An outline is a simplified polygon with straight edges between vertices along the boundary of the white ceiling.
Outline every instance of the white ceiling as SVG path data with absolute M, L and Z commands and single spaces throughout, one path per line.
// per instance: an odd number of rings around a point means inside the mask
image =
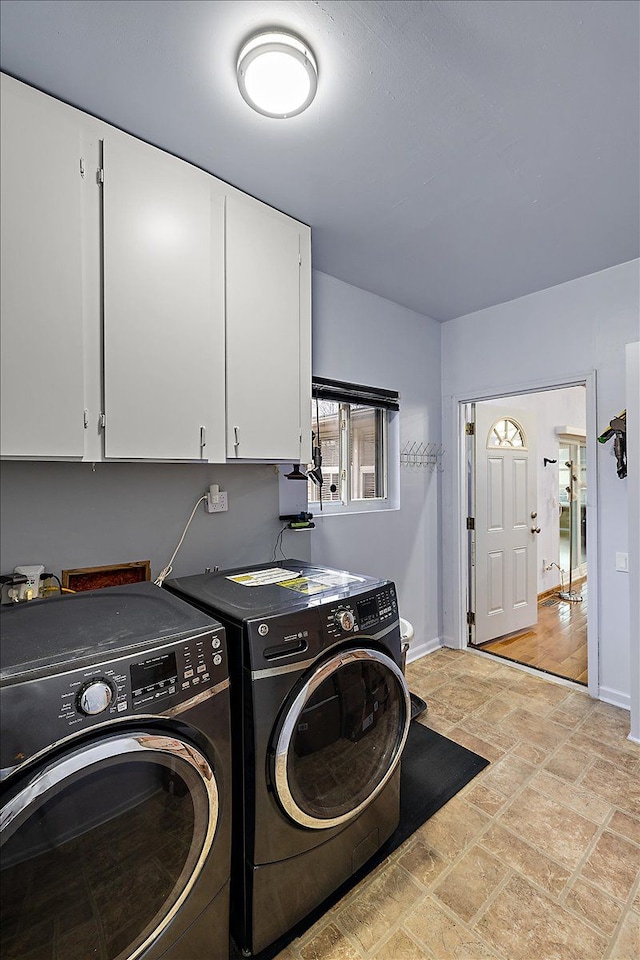
M 636 258 L 639 254 L 639 7 L 635 0 L 395 0 L 175 0 L 55 0 L 1 0 L 0 64 L 3 70 L 190 161 L 313 226 L 314 267 L 441 321 Z M 245 36 L 264 26 L 282 26 L 301 33 L 316 53 L 320 73 L 317 98 L 305 114 L 286 120 L 270 120 L 252 112 L 239 95 L 235 79 L 235 58 Z

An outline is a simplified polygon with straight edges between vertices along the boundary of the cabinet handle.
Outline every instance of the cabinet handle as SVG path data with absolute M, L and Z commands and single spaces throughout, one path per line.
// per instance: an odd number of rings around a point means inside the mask
M 206 427 L 201 425 L 200 430 L 200 448 L 201 458 L 203 458 L 203 452 L 206 445 Z
M 235 436 L 234 444 L 236 456 L 237 456 L 238 452 L 238 448 L 240 443 L 239 438 L 239 428 L 238 426 L 234 426 L 234 438 Z

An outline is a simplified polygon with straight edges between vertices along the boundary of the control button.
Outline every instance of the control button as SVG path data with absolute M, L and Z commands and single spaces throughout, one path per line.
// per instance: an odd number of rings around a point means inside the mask
M 119 702 L 117 706 L 117 712 L 121 712 L 127 709 L 127 705 L 126 701 L 122 702 Z
M 209 673 L 205 673 L 202 677 L 203 682 L 208 680 L 210 679 L 210 675 Z
M 200 677 L 196 677 L 198 676 L 194 677 L 192 681 L 193 685 L 195 685 L 200 683 Z
M 194 673 L 193 669 L 189 669 L 184 671 L 184 678 L 187 679 L 193 677 Z
M 113 691 L 109 683 L 104 680 L 93 680 L 86 684 L 79 693 L 76 700 L 77 706 L 81 713 L 88 716 L 93 716 L 102 713 L 107 709 L 113 698 Z
M 212 640 L 212 648 L 217 649 L 221 646 L 221 639 L 218 637 L 214 637 Z
M 173 685 L 168 689 L 169 694 L 174 694 L 176 691 L 176 687 L 177 686 Z
M 214 654 L 213 661 L 214 665 L 219 665 L 222 661 L 222 657 L 220 654 L 216 654 L 215 656 Z
M 181 688 L 184 689 L 190 688 L 189 687 L 190 685 L 190 681 L 188 680 L 181 684 Z
M 200 673 L 202 673 L 206 671 L 206 665 L 204 664 L 200 664 L 197 668 L 197 672 Z

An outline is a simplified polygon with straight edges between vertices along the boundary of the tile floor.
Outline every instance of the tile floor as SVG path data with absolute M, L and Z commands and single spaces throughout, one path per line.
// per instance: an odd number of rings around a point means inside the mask
M 482 654 L 442 649 L 408 666 L 409 687 L 429 701 L 429 710 L 422 722 L 491 760 L 491 764 L 303 936 L 278 955 L 278 960 L 424 960 L 638 960 L 640 953 L 640 748 L 627 740 L 629 713 L 589 698 L 587 693 L 540 678 Z

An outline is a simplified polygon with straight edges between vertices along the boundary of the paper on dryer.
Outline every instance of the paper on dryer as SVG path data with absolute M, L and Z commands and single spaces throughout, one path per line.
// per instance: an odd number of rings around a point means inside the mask
M 227 577 L 227 579 L 247 587 L 255 587 L 274 583 L 278 583 L 298 577 L 298 572 L 287 570 L 280 567 L 276 567 L 255 571 L 251 571 Z

